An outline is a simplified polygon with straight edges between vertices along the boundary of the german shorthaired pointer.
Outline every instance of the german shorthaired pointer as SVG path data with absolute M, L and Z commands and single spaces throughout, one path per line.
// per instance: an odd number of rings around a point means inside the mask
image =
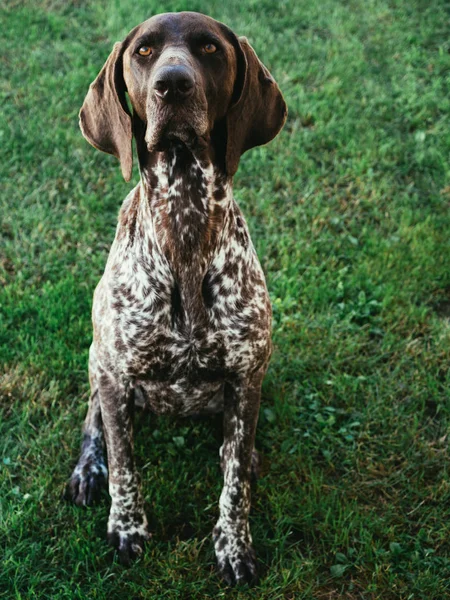
M 107 535 L 124 563 L 140 553 L 149 536 L 142 494 L 133 456 L 133 404 L 147 404 L 154 412 L 186 415 L 215 410 L 224 411 L 224 440 L 220 453 L 225 485 L 220 498 L 220 516 L 212 534 L 219 570 L 229 584 L 256 580 L 256 563 L 248 524 L 252 460 L 261 386 L 271 353 L 271 308 L 263 274 L 243 216 L 233 198 L 232 180 L 243 152 L 270 141 L 280 132 L 288 112 L 279 88 L 244 37 L 239 38 L 226 26 L 199 13 L 183 12 L 157 15 L 133 29 L 122 43 L 118 42 L 90 88 L 80 113 L 80 124 L 84 137 L 98 149 L 118 157 L 125 180 L 129 182 L 132 171 L 132 136 L 136 140 L 141 180 L 122 204 L 116 234 L 103 276 L 95 291 L 93 306 L 94 335 L 89 360 L 91 395 L 83 432 L 81 455 L 65 493 L 78 505 L 92 505 L 109 477 L 109 492 L 112 500 Z M 105 459 L 103 435 L 106 442 L 108 470 Z

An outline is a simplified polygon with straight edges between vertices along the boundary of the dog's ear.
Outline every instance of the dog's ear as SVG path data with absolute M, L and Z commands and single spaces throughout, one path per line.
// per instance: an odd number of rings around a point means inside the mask
M 258 58 L 255 52 L 245 37 L 239 37 L 235 46 L 237 57 L 237 73 L 232 103 L 226 117 L 227 125 L 226 171 L 228 175 L 233 176 L 237 170 L 240 158 L 243 153 L 251 148 L 268 143 L 278 134 L 285 122 L 287 115 L 287 106 L 277 84 L 267 69 Z
M 132 170 L 132 126 L 131 117 L 126 102 L 125 92 L 126 88 L 123 76 L 123 67 L 122 62 L 124 47 L 124 43 L 116 43 L 112 51 L 99 74 L 90 87 L 80 111 L 80 127 L 84 136 L 95 148 L 115 156 L 120 160 L 123 177 L 126 181 L 130 181 Z

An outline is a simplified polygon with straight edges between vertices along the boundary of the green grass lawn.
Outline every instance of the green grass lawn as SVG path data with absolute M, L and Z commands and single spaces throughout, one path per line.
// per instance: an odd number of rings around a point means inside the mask
M 200 599 L 207 598 L 304 599 L 437 599 L 450 598 L 449 360 L 450 356 L 450 42 L 450 5 L 442 0 L 227 0 L 155 1 L 9 0 L 2 14 L 2 78 L 0 244 L 0 597 L 9 599 Z M 206 12 L 247 36 L 284 91 L 290 112 L 284 131 L 271 145 L 244 155 L 235 182 L 235 195 L 248 219 L 253 239 L 265 270 L 274 309 L 274 354 L 265 383 L 256 445 L 264 456 L 263 474 L 253 494 L 251 526 L 263 577 L 255 589 L 230 590 L 216 577 L 210 532 L 217 518 L 221 479 L 219 464 L 220 420 L 173 420 L 147 415 L 137 423 L 136 449 L 153 537 L 144 556 L 129 569 L 123 568 L 105 542 L 108 502 L 84 512 L 59 500 L 77 457 L 88 395 L 87 354 L 91 338 L 90 307 L 113 238 L 118 209 L 130 186 L 122 180 L 117 160 L 91 149 L 78 130 L 77 114 L 89 86 L 114 44 L 139 22 L 156 13 L 184 9 Z

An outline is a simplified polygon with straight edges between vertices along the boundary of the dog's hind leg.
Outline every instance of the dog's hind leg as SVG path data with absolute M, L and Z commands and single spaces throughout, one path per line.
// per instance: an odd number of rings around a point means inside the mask
M 89 373 L 91 392 L 87 416 L 84 422 L 82 443 L 80 457 L 65 491 L 65 498 L 80 506 L 89 506 L 93 504 L 99 499 L 102 489 L 106 487 L 108 474 L 105 457 L 105 447 L 100 403 L 97 378 L 97 363 L 93 346 L 91 345 L 89 361 Z

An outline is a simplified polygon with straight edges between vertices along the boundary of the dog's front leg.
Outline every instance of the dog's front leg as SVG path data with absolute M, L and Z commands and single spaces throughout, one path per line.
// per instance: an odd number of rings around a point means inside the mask
M 230 584 L 245 582 L 251 583 L 257 580 L 256 557 L 253 549 L 248 520 L 250 508 L 250 485 L 251 465 L 260 400 L 262 375 L 259 371 L 250 381 L 233 385 L 227 384 L 225 388 L 224 407 L 224 441 L 221 451 L 221 459 L 224 476 L 224 485 L 220 498 L 220 517 L 213 531 L 213 537 L 219 570 L 226 581 Z
M 143 499 L 141 494 L 139 477 L 135 468 L 133 452 L 133 415 L 134 397 L 133 392 L 109 373 L 102 372 L 99 378 L 99 391 L 103 423 L 108 455 L 109 481 L 109 491 L 112 501 L 108 524 L 108 540 L 118 551 L 120 560 L 126 564 L 133 558 L 142 553 L 145 540 L 149 537 Z

